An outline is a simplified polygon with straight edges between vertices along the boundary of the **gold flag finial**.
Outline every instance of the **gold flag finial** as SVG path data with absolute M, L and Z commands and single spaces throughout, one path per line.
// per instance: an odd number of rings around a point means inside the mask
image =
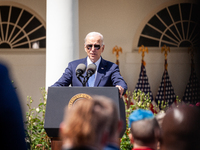
M 146 64 L 144 60 L 145 52 L 148 53 L 148 48 L 146 46 L 145 48 L 143 44 L 142 46 L 140 46 L 138 51 L 139 53 L 142 52 L 142 62 L 145 67 Z
M 112 51 L 113 55 L 116 51 L 116 64 L 119 65 L 119 52 L 123 53 L 122 52 L 122 48 L 117 46 L 113 47 Z
M 167 56 L 169 51 L 170 53 L 170 48 L 165 45 L 161 48 L 161 52 L 166 52 L 164 53 L 165 59 L 165 70 L 167 70 L 168 63 L 167 62 Z
M 168 50 L 170 53 L 170 48 L 165 45 L 161 48 L 161 52 L 163 52 L 164 50 L 165 54 L 164 52 L 165 58 L 165 60 L 167 60 Z

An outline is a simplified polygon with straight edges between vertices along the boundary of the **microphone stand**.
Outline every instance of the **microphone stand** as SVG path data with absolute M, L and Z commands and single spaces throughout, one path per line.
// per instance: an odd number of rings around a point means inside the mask
M 88 80 L 94 73 L 95 72 L 89 71 L 88 71 L 86 75 L 87 76 L 84 76 L 81 74 L 82 75 L 78 74 L 77 77 L 80 82 L 81 82 L 84 87 L 85 87 Z M 83 83 L 80 78 L 81 76 L 83 79 Z
M 91 76 L 92 75 L 86 75 L 84 78 L 84 80 L 82 84 L 84 85 L 82 86 L 86 86 L 86 84 L 88 80 Z
M 81 82 L 83 86 L 86 86 L 86 82 L 88 81 L 85 81 L 85 77 L 82 75 L 77 75 L 78 80 Z M 82 83 L 82 81 L 80 78 L 81 77 L 84 79 Z
M 82 85 L 85 86 L 86 86 L 87 81 L 86 79 L 85 81 L 86 77 L 82 77 L 84 78 Z
M 85 77 L 83 76 L 81 74 L 81 77 L 83 77 L 83 82 L 81 81 L 80 76 L 77 77 L 84 87 L 85 85 L 86 87 L 86 84 L 88 80 L 91 76 L 92 75 L 86 75 Z

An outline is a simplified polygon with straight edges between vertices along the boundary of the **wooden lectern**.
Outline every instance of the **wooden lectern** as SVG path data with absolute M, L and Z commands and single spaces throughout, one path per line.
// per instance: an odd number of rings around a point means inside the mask
M 47 100 L 45 118 L 44 128 L 48 136 L 51 138 L 52 150 L 61 150 L 62 143 L 59 138 L 59 128 L 60 124 L 63 120 L 64 110 L 66 106 L 72 107 L 74 103 L 78 100 L 82 100 L 80 99 L 83 98 L 91 97 L 95 95 L 102 95 L 112 99 L 115 103 L 119 112 L 119 116 L 123 121 L 123 129 L 120 136 L 122 137 L 126 129 L 126 118 L 124 100 L 119 98 L 119 93 L 118 88 L 114 87 L 49 87 L 48 89 Z

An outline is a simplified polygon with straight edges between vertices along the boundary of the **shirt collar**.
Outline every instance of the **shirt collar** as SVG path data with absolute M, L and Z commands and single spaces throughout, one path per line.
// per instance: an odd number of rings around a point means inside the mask
M 96 68 L 97 66 L 96 71 L 97 71 L 100 63 L 101 61 L 101 57 L 95 62 Z M 87 67 L 88 65 L 93 63 L 89 58 L 88 56 L 87 59 Z

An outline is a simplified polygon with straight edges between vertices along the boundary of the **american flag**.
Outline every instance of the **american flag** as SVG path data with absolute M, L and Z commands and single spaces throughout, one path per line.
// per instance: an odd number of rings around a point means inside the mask
M 200 99 L 200 88 L 198 80 L 196 74 L 194 67 L 192 67 L 190 76 L 189 81 L 186 87 L 183 98 L 182 100 L 186 103 L 192 104 L 196 104 Z
M 151 91 L 149 81 L 148 83 L 148 78 L 146 72 L 146 70 L 144 64 L 145 62 L 143 61 L 141 65 L 141 69 L 138 81 L 137 85 L 136 83 L 135 91 L 138 91 L 139 90 L 145 93 L 145 94 L 149 93 L 149 98 L 150 96 L 151 101 L 153 101 L 153 95 Z
M 149 106 L 151 111 L 156 114 L 158 114 L 156 113 L 160 110 L 154 106 L 156 105 L 153 99 L 153 95 L 151 91 L 149 81 L 148 83 L 148 78 L 146 73 L 145 64 L 146 64 L 145 61 L 142 60 L 141 69 L 138 81 L 137 85 L 136 83 L 135 91 L 138 91 L 139 90 L 145 93 L 145 94 L 149 94 L 149 97 L 151 101 L 150 106 Z
M 169 106 L 170 105 L 174 102 L 175 102 L 176 98 L 173 87 L 169 78 L 168 72 L 167 69 L 165 69 L 163 74 L 161 83 L 158 90 L 155 100 L 158 105 L 158 101 L 160 101 L 159 107 L 160 105 L 161 107 L 161 102 L 163 101 L 164 103 L 167 102 Z

